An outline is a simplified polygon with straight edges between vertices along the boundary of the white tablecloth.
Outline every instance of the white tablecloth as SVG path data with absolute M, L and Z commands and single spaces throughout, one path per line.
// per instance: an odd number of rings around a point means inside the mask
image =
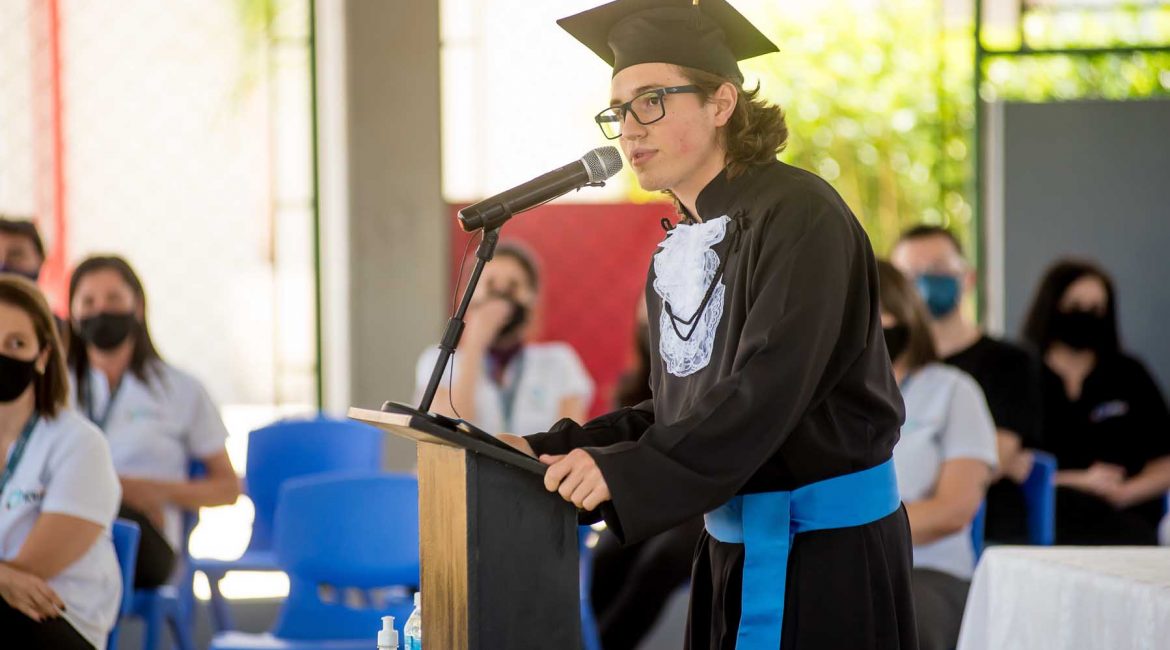
M 976 570 L 966 606 L 958 650 L 1170 650 L 1170 549 L 1151 547 L 1004 547 L 987 548 Z

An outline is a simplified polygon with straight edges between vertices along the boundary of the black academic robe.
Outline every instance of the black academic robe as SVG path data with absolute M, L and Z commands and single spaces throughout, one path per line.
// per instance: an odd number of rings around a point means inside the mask
M 565 419 L 548 432 L 526 438 L 537 453 L 563 453 L 582 446 L 596 460 L 613 498 L 600 509 L 612 531 L 627 542 L 643 539 L 720 506 L 737 494 L 791 490 L 814 482 L 874 467 L 890 458 L 905 413 L 881 332 L 875 259 L 865 232 L 837 192 L 815 175 L 778 162 L 755 166 L 731 179 L 723 171 L 699 193 L 696 207 L 705 224 L 727 215 L 725 234 L 700 261 L 717 286 L 695 319 L 695 291 L 671 294 L 673 279 L 656 276 L 667 241 L 656 251 L 646 289 L 650 328 L 652 400 L 578 425 Z M 910 591 L 911 540 L 904 509 L 865 526 L 797 534 L 790 555 L 782 648 L 912 649 L 917 647 Z M 704 534 L 697 549 L 688 636 L 691 648 L 733 648 L 738 625 L 743 545 L 722 543 Z

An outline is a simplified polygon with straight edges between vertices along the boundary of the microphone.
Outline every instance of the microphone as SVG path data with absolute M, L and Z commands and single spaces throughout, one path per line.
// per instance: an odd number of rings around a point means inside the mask
M 580 159 L 513 188 L 478 202 L 459 211 L 459 220 L 464 231 L 471 232 L 481 229 L 491 230 L 500 226 L 516 214 L 533 208 L 583 186 L 600 185 L 621 170 L 622 162 L 618 150 L 611 145 L 592 150 Z

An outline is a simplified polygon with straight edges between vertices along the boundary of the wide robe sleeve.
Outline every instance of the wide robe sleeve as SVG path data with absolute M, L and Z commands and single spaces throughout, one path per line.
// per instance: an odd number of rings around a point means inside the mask
M 771 210 L 755 227 L 761 228 L 755 267 L 750 272 L 749 305 L 742 331 L 726 333 L 739 339 L 731 372 L 716 382 L 677 422 L 652 424 L 638 440 L 585 448 L 595 459 L 610 489 L 612 504 L 601 512 L 626 544 L 642 539 L 718 507 L 734 496 L 755 472 L 781 447 L 812 405 L 825 398 L 847 367 L 862 354 L 872 318 L 869 249 L 852 214 L 839 202 L 810 191 L 802 198 Z
M 620 442 L 637 440 L 654 421 L 653 400 L 646 400 L 634 406 L 621 409 L 598 417 L 582 426 L 569 418 L 560 419 L 548 432 L 526 436 L 525 439 L 537 454 L 565 454 L 576 448 L 594 446 L 606 446 Z

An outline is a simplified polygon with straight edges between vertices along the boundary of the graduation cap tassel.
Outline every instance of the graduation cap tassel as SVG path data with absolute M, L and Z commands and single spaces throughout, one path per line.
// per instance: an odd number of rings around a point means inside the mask
M 696 30 L 702 29 L 703 20 L 702 11 L 700 7 L 700 0 L 692 0 L 692 7 L 693 9 L 691 17 L 691 27 Z

